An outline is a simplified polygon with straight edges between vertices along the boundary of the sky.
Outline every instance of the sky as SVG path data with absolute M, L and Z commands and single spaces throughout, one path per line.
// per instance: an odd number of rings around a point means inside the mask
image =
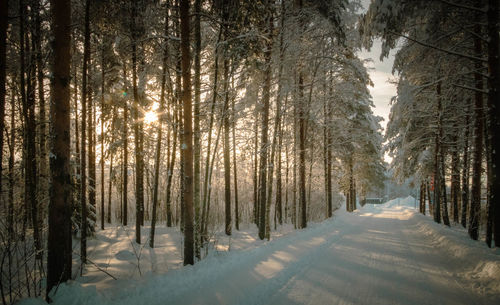
M 384 129 L 384 131 L 387 124 L 390 111 L 390 101 L 392 97 L 396 95 L 396 86 L 388 82 L 390 79 L 394 79 L 394 77 L 391 73 L 394 59 L 394 51 L 391 52 L 388 58 L 386 58 L 382 61 L 379 60 L 381 52 L 381 41 L 376 39 L 370 51 L 366 50 L 363 50 L 357 54 L 362 59 L 370 59 L 373 61 L 365 65 L 369 68 L 369 74 L 371 79 L 374 84 L 374 87 L 369 87 L 375 107 L 373 110 L 375 115 L 381 116 L 385 119 L 381 124 Z M 367 10 L 370 0 L 361 0 L 364 10 Z

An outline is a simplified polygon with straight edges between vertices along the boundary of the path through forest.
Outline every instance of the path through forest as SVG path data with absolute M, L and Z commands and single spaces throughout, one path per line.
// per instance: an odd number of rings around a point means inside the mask
M 286 236 L 251 250 L 210 257 L 192 266 L 171 271 L 164 275 L 151 277 L 141 282 L 123 281 L 119 288 L 97 293 L 92 287 L 82 287 L 74 285 L 62 285 L 56 304 L 187 304 L 417 304 L 500 304 L 500 286 L 498 276 L 500 269 L 499 251 L 487 249 L 481 242 L 470 241 L 459 228 L 447 228 L 431 222 L 430 218 L 419 214 L 412 208 L 398 205 L 398 200 L 381 205 L 368 205 L 352 214 L 340 211 L 331 219 L 307 229 L 293 232 Z M 412 200 L 400 200 L 401 204 L 414 205 Z

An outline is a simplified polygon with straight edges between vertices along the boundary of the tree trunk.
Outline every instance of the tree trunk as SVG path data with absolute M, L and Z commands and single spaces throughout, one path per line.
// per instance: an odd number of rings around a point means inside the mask
M 109 178 L 108 187 L 108 193 L 107 214 L 107 220 L 108 224 L 111 224 L 112 202 L 112 187 L 113 175 L 114 171 L 113 166 L 114 155 L 112 149 L 109 150 L 110 154 Z M 116 106 L 113 106 L 113 114 L 110 132 L 111 132 L 111 143 L 114 143 L 115 138 L 115 134 L 116 114 L 117 116 L 116 110 Z
M 164 47 L 162 66 L 161 84 L 160 95 L 159 116 L 157 134 L 157 139 L 155 157 L 155 167 L 154 178 L 152 212 L 151 225 L 149 245 L 152 249 L 154 246 L 155 228 L 157 216 L 158 195 L 160 166 L 161 154 L 162 132 L 162 127 L 164 119 L 165 101 L 165 90 L 168 66 L 168 58 L 169 54 L 168 49 L 168 40 L 166 40 Z M 168 31 L 169 27 L 168 23 L 169 19 L 169 6 L 167 2 L 165 18 L 165 36 L 168 37 Z
M 492 169 L 491 174 L 490 200 L 494 205 L 492 213 L 493 231 L 493 236 L 496 248 L 500 246 L 500 204 L 497 202 L 500 197 L 500 181 L 499 177 L 500 163 L 499 153 L 497 149 L 499 140 L 500 130 L 500 109 L 498 102 L 500 99 L 500 68 L 499 49 L 500 39 L 499 34 L 500 4 L 495 0 L 489 0 L 487 13 L 488 21 L 487 29 L 489 38 L 488 51 L 488 68 L 489 72 L 488 85 L 488 108 L 490 115 L 490 123 L 489 127 L 490 143 L 492 148 L 491 155 L 491 165 Z
M 141 103 L 138 92 L 137 81 L 137 42 L 138 38 L 136 21 L 137 17 L 137 2 L 134 1 L 132 5 L 131 23 L 132 45 L 132 80 L 134 104 L 133 118 L 135 153 L 135 163 L 136 203 L 136 232 L 135 236 L 136 243 L 141 244 L 141 224 L 144 201 L 144 176 L 143 171 L 144 167 L 143 162 L 143 155 L 141 139 L 140 109 Z
M 430 215 L 435 215 L 433 214 L 434 210 L 431 194 L 431 188 L 429 183 L 427 179 L 426 184 L 427 197 L 429 202 L 429 211 Z
M 9 147 L 9 181 L 8 204 L 7 224 L 8 236 L 8 240 L 12 241 L 14 237 L 14 207 L 15 171 L 14 165 L 15 165 L 15 143 L 16 136 L 15 113 L 16 101 L 13 93 L 11 99 L 11 109 L 10 116 L 11 114 L 10 129 L 11 131 Z
M 492 174 L 492 164 L 491 160 L 492 150 L 490 139 L 486 126 L 490 126 L 490 119 L 491 115 L 488 111 L 486 114 L 484 129 L 484 141 L 486 160 L 486 166 L 487 188 L 486 192 L 487 196 L 486 207 L 486 234 L 485 241 L 489 248 L 491 248 L 493 236 L 493 221 L 494 209 L 495 203 L 491 200 Z
M 231 172 L 230 163 L 230 150 L 229 135 L 230 131 L 229 112 L 229 62 L 228 55 L 226 51 L 224 51 L 223 69 L 224 81 L 223 89 L 224 93 L 223 120 L 224 131 L 223 152 L 224 176 L 224 186 L 225 208 L 225 235 L 231 235 L 232 227 L 231 202 L 231 183 L 230 170 Z M 224 36 L 227 40 L 227 26 L 224 31 L 225 32 Z
M 259 142 L 258 141 L 258 123 L 259 115 L 258 106 L 256 102 L 254 113 L 254 138 L 253 161 L 253 221 L 258 227 L 259 221 L 259 206 L 258 201 L 259 195 L 258 188 L 259 184 L 258 173 L 258 156 L 259 152 L 258 147 Z
M 126 63 L 124 59 L 123 64 L 123 68 L 124 96 L 124 101 L 123 127 L 123 146 L 122 150 L 123 158 L 122 175 L 123 180 L 122 191 L 122 224 L 127 227 L 128 221 L 128 121 L 127 88 L 127 80 Z
M 201 241 L 200 237 L 201 229 L 201 215 L 200 211 L 201 201 L 201 149 L 200 138 L 201 134 L 200 125 L 201 87 L 201 15 L 201 4 L 202 0 L 195 0 L 194 7 L 195 11 L 194 32 L 194 95 L 194 129 L 193 133 L 194 165 L 194 198 L 195 220 L 195 255 L 199 260 L 201 257 L 200 251 Z
M 26 88 L 25 71 L 25 46 L 24 42 L 25 38 L 25 7 L 24 0 L 20 0 L 19 3 L 19 43 L 20 49 L 19 53 L 20 57 L 20 78 L 19 82 L 21 95 L 21 99 L 23 112 L 23 116 L 26 116 L 27 108 Z M 28 196 L 25 196 L 24 204 L 23 217 L 23 226 L 22 235 L 21 239 L 24 241 L 28 217 L 28 214 L 30 210 Z M 25 178 L 25 194 L 28 194 L 28 182 Z M 27 135 L 23 134 L 23 139 L 26 143 L 26 136 Z M 27 158 L 26 157 L 23 152 L 23 158 Z M 25 177 L 29 177 L 26 174 Z
M 39 109 L 39 135 L 38 142 L 39 148 L 39 159 L 38 174 L 40 178 L 37 189 L 38 189 L 38 202 L 48 202 L 49 175 L 48 170 L 49 165 L 48 161 L 47 144 L 47 131 L 48 121 L 46 115 L 46 104 L 44 88 L 44 65 L 42 55 L 42 37 L 40 13 L 40 5 L 39 1 L 34 1 L 33 8 L 35 26 L 34 37 L 33 37 L 35 45 L 36 53 L 37 79 L 38 85 Z M 40 228 L 42 228 L 44 217 L 45 219 L 47 206 L 45 204 L 40 206 L 38 219 Z
M 330 130 L 331 110 L 329 101 L 325 99 L 324 104 L 324 115 L 323 138 L 324 146 L 323 150 L 324 166 L 324 175 L 326 210 L 326 218 L 330 218 L 332 215 L 332 198 L 331 163 L 332 159 L 331 146 L 331 134 Z
M 237 170 L 236 147 L 236 141 L 235 130 L 236 120 L 235 103 L 235 99 L 236 98 L 232 97 L 232 107 L 231 111 L 232 115 L 232 135 L 233 157 L 233 174 L 234 194 L 234 198 L 235 212 L 234 210 L 235 218 L 235 226 L 236 230 L 239 230 L 239 223 L 240 221 L 239 214 L 238 187 Z
M 96 203 L 96 161 L 95 146 L 96 146 L 94 134 L 95 134 L 95 126 L 94 122 L 95 116 L 93 94 L 92 86 L 88 86 L 87 103 L 88 108 L 87 133 L 88 138 L 87 142 L 88 146 L 88 191 L 88 204 L 89 218 L 92 222 L 89 225 L 89 231 L 94 234 L 95 230 L 95 226 L 97 221 L 96 214 L 97 216 Z
M 80 194 L 81 206 L 81 222 L 80 229 L 81 233 L 80 254 L 82 263 L 86 263 L 87 252 L 87 205 L 86 201 L 87 195 L 87 182 L 86 169 L 87 165 L 86 148 L 87 109 L 87 80 L 88 64 L 90 60 L 90 29 L 89 20 L 90 0 L 86 0 L 85 9 L 85 21 L 84 44 L 83 64 L 82 73 L 82 81 L 81 116 L 81 148 L 80 164 L 81 178 Z
M 307 220 L 306 215 L 307 210 L 306 197 L 306 176 L 305 171 L 306 163 L 305 165 L 306 147 L 305 149 L 306 141 L 306 117 L 304 101 L 304 90 L 303 77 L 302 72 L 299 72 L 299 82 L 298 86 L 299 96 L 299 109 L 298 113 L 299 133 L 299 203 L 301 215 L 300 220 L 300 228 L 307 228 Z
M 26 34 L 25 44 L 26 42 L 26 50 L 29 56 L 29 63 L 27 71 L 27 102 L 23 109 L 25 128 L 25 161 L 24 159 L 26 185 L 25 194 L 25 199 L 30 209 L 31 215 L 31 223 L 33 230 L 33 236 L 36 256 L 35 254 L 35 259 L 41 259 L 42 255 L 42 250 L 40 230 L 38 218 L 37 182 L 38 178 L 37 173 L 36 136 L 35 102 L 36 84 L 36 54 L 35 45 L 32 40 L 32 48 L 30 48 L 30 40 Z M 22 4 L 24 15 L 26 7 Z
M 208 207 L 209 203 L 208 198 L 209 189 L 211 189 L 210 180 L 211 175 L 210 168 L 210 156 L 211 152 L 212 132 L 209 132 L 213 129 L 215 109 L 217 98 L 218 76 L 218 63 L 219 51 L 217 47 L 215 53 L 214 66 L 214 80 L 212 100 L 210 110 L 209 129 L 207 143 L 207 151 L 205 165 L 205 179 L 203 187 L 203 202 L 201 220 L 202 239 L 206 238 L 205 234 L 208 220 Z M 220 26 L 217 41 L 216 46 L 218 46 L 221 39 L 222 31 L 222 26 Z
M 176 155 L 177 141 L 177 136 L 178 134 L 177 129 L 178 121 L 176 113 L 175 105 L 173 111 L 174 122 L 174 126 L 172 134 L 173 138 L 172 142 L 172 149 L 170 157 L 170 161 L 168 163 L 167 175 L 166 198 L 167 220 L 167 227 L 172 227 L 172 214 L 171 201 L 172 203 L 171 193 L 173 173 L 175 166 Z
M 464 141 L 463 155 L 462 176 L 462 187 L 461 200 L 462 204 L 461 209 L 461 223 L 464 228 L 466 227 L 467 220 L 466 218 L 468 206 L 469 196 L 469 138 L 470 128 L 469 126 L 471 105 L 469 100 L 469 104 L 466 116 L 465 123 L 466 124 L 465 128 Z
M 453 149 L 452 154 L 452 161 L 451 169 L 452 167 L 451 192 L 451 197 L 453 213 L 452 214 L 453 220 L 455 223 L 459 223 L 458 203 L 459 199 L 460 187 L 460 160 L 458 152 L 458 137 L 455 137 Z
M 185 209 L 184 232 L 185 239 L 184 244 L 184 265 L 190 264 L 194 264 L 193 247 L 193 158 L 192 119 L 191 84 L 190 61 L 191 61 L 190 48 L 190 39 L 189 0 L 180 0 L 180 15 L 181 37 L 182 70 L 183 84 L 183 93 L 182 98 L 183 102 L 184 122 L 183 146 L 181 152 L 184 156 L 184 205 Z
M 6 85 L 6 51 L 7 37 L 8 15 L 8 0 L 5 0 L 0 2 L 0 165 L 3 164 L 3 153 L 4 135 L 3 131 L 5 128 L 5 107 Z M 0 194 L 2 194 L 2 190 L 3 182 L 2 184 L 3 177 L 2 166 L 0 166 Z
M 52 15 L 53 45 L 53 57 L 54 61 L 52 70 L 51 105 L 52 139 L 50 164 L 52 181 L 50 194 L 49 217 L 47 282 L 46 287 L 47 299 L 50 300 L 49 293 L 53 287 L 70 279 L 72 254 L 71 243 L 71 211 L 70 207 L 71 197 L 70 158 L 70 89 L 69 84 L 70 76 L 71 18 L 69 12 L 71 11 L 70 2 L 62 0 L 51 0 Z
M 261 124 L 261 139 L 259 175 L 259 230 L 258 235 L 261 240 L 265 238 L 266 224 L 266 207 L 267 199 L 266 201 L 267 183 L 268 151 L 269 142 L 268 135 L 269 112 L 270 102 L 271 81 L 272 73 L 271 64 L 272 34 L 269 33 L 266 50 L 264 51 L 265 65 L 263 91 L 262 95 Z M 272 30 L 273 15 L 268 6 L 267 17 L 267 22 L 269 26 Z M 269 183 L 273 183 L 270 180 Z
M 105 194 L 104 171 L 104 121 L 103 117 L 105 100 L 104 96 L 105 88 L 105 76 L 104 59 L 105 61 L 104 54 L 104 41 L 103 41 L 101 61 L 101 73 L 102 71 L 101 78 L 101 116 L 100 120 L 101 126 L 101 157 L 100 161 L 101 169 L 101 175 L 100 179 L 101 185 L 101 230 L 104 230 L 105 214 Z M 111 176 L 109 178 L 111 181 Z M 111 193 L 108 194 L 111 196 Z
M 480 200 L 481 202 L 481 179 L 482 161 L 483 139 L 483 95 L 480 90 L 483 90 L 483 77 L 481 73 L 482 65 L 480 62 L 475 62 L 475 70 L 480 72 L 474 73 L 475 82 L 475 86 L 478 91 L 475 91 L 475 100 L 474 115 L 475 119 L 474 128 L 474 151 L 472 165 L 473 169 L 471 195 L 471 204 L 470 208 L 468 233 L 472 239 L 477 240 L 479 236 Z M 482 47 L 480 38 L 474 38 L 474 51 L 477 56 L 481 56 L 482 52 Z M 481 27 L 479 23 L 477 23 L 474 28 L 475 33 L 481 34 Z M 479 22 L 481 17 L 480 13 L 476 13 L 476 21 Z
M 442 121 L 442 115 L 441 92 L 441 82 L 439 81 L 437 85 L 437 127 L 435 139 L 435 148 L 434 171 L 434 212 L 433 214 L 435 222 L 440 223 L 441 221 L 441 168 L 440 170 L 442 151 L 441 143 L 442 137 L 442 129 L 441 125 Z
M 440 183 L 442 198 L 442 216 L 444 225 L 449 226 L 450 226 L 449 216 L 448 211 L 448 207 L 447 196 L 445 180 L 445 160 L 444 162 L 445 156 L 445 152 L 441 152 L 440 163 L 440 167 L 441 173 L 440 178 Z

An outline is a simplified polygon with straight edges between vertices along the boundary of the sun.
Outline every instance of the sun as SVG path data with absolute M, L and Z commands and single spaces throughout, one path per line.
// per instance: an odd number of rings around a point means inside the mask
M 144 116 L 144 122 L 147 124 L 151 124 L 157 121 L 158 119 L 158 114 L 153 110 L 146 112 Z

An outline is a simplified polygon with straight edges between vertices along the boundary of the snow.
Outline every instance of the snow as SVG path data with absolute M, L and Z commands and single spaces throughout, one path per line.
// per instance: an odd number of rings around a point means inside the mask
M 100 264 L 105 257 L 109 262 L 108 271 L 120 279 L 115 281 L 96 271 L 77 280 L 60 286 L 54 298 L 55 304 L 281 304 L 500 304 L 500 250 L 487 248 L 484 243 L 470 240 L 464 230 L 458 226 L 449 228 L 433 222 L 430 217 L 419 214 L 415 209 L 415 198 L 409 197 L 392 200 L 382 205 L 367 205 L 351 214 L 339 209 L 333 218 L 318 224 L 311 224 L 307 229 L 297 230 L 287 227 L 269 242 L 257 240 L 254 225 L 246 228 L 229 239 L 220 234 L 215 236 L 212 249 L 207 257 L 193 266 L 181 267 L 179 248 L 181 234 L 174 229 L 160 228 L 158 249 L 142 248 L 140 264 L 142 275 L 138 273 L 136 254 L 130 247 L 133 243 L 123 238 L 125 232 L 118 230 L 100 231 L 91 257 Z M 39 300 L 26 300 L 20 304 L 45 304 Z M 109 246 L 100 241 L 105 235 L 109 240 Z

